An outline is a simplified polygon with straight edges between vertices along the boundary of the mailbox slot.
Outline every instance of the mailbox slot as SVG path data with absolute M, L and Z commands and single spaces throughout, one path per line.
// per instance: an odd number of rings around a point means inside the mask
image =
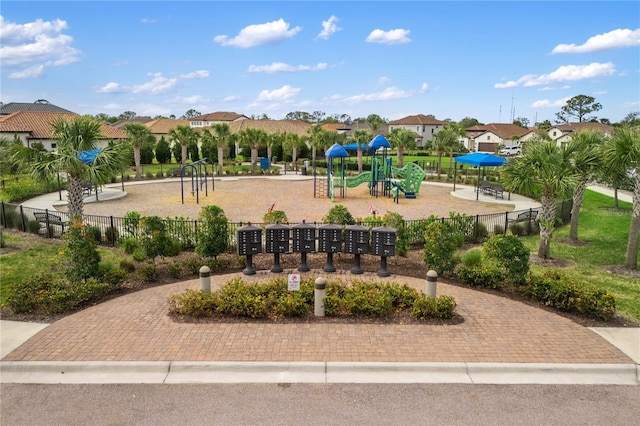
M 289 252 L 290 246 L 290 227 L 280 224 L 274 224 L 266 226 L 266 234 L 265 249 L 266 253 L 285 253 Z
M 237 241 L 237 255 L 254 255 L 262 252 L 262 228 L 251 225 L 249 225 L 237 229 L 236 233 Z
M 395 246 L 397 229 L 385 226 L 373 228 L 371 231 L 371 254 L 386 257 L 395 256 Z
M 340 225 L 332 224 L 326 224 L 328 225 L 323 225 L 318 228 L 318 251 L 322 253 L 337 253 L 341 251 L 342 245 L 342 228 Z
M 351 225 L 346 227 L 344 232 L 345 240 L 345 252 L 352 254 L 367 254 L 369 251 L 369 244 L 370 228 L 360 225 Z
M 293 247 L 293 252 L 306 253 L 312 253 L 316 251 L 316 229 L 315 225 L 309 224 L 303 222 L 292 227 Z

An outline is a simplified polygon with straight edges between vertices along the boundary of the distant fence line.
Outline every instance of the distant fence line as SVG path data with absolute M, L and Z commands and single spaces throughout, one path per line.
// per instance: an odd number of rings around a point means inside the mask
M 522 213 L 537 211 L 537 208 L 472 216 L 444 217 L 437 219 L 443 222 L 455 221 L 458 225 L 464 222 L 465 229 L 460 229 L 468 242 L 478 243 L 488 236 L 509 231 L 522 235 L 531 235 L 538 232 L 537 222 L 533 221 L 518 222 L 514 220 Z M 60 239 L 64 229 L 55 219 L 60 218 L 64 223 L 70 219 L 69 213 L 53 210 L 32 208 L 8 203 L 0 202 L 0 226 Z M 140 232 L 136 219 L 109 216 L 83 215 L 83 221 L 89 225 L 96 236 L 100 234 L 99 243 L 108 246 L 116 246 L 123 237 L 138 237 Z M 181 244 L 183 249 L 194 248 L 199 230 L 200 221 L 191 219 L 176 219 L 164 218 L 163 221 L 170 236 Z M 413 246 L 424 243 L 424 229 L 429 218 L 414 220 L 404 220 L 404 226 L 409 243 Z M 557 203 L 557 216 L 561 223 L 567 223 L 571 219 L 572 199 Z M 237 245 L 236 238 L 236 230 L 249 222 L 228 222 L 228 251 L 234 251 Z M 370 218 L 362 224 L 374 227 L 382 225 L 382 218 Z M 47 213 L 51 220 L 44 222 L 37 222 L 35 212 Z M 320 222 L 305 222 L 319 227 L 324 224 Z M 255 226 L 266 227 L 265 223 L 250 223 Z M 519 227 L 514 230 L 514 224 Z M 297 225 L 291 222 L 291 226 Z

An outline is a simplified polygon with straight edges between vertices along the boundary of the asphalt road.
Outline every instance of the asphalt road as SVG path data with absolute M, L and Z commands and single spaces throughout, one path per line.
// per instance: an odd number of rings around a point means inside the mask
M 469 385 L 453 384 L 379 385 L 329 384 L 309 385 L 299 384 L 215 385 L 34 385 L 4 384 L 0 386 L 1 396 L 0 420 L 2 425 L 234 425 L 403 425 L 414 424 L 471 425 L 636 425 L 640 416 L 640 386 L 534 385 Z

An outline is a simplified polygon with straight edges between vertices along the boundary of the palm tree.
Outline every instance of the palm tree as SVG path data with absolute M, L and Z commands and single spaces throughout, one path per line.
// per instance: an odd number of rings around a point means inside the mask
M 629 269 L 637 269 L 638 264 L 637 260 L 638 256 L 638 241 L 640 237 L 640 127 L 623 126 L 615 129 L 612 137 L 607 143 L 604 148 L 604 156 L 607 168 L 615 170 L 625 169 L 632 176 L 633 182 L 633 191 L 632 198 L 633 202 L 631 222 L 627 247 L 625 258 L 625 267 Z
M 68 182 L 68 211 L 71 217 L 82 217 L 83 211 L 83 181 L 88 180 L 95 183 L 106 183 L 113 175 L 121 173 L 127 162 L 126 153 L 123 143 L 111 143 L 98 151 L 97 144 L 102 135 L 102 122 L 88 116 L 77 116 L 70 119 L 58 119 L 52 123 L 52 135 L 57 141 L 57 149 L 53 152 L 39 151 L 35 157 L 31 149 L 23 147 L 12 152 L 12 159 L 20 163 L 24 170 L 29 170 L 35 180 L 49 179 L 58 175 L 58 173 L 66 175 Z M 81 153 L 93 150 L 97 150 L 95 157 L 92 162 L 86 162 L 81 159 Z
M 359 129 L 354 131 L 352 137 L 353 141 L 357 144 L 357 155 L 358 169 L 358 173 L 362 173 L 363 169 L 363 153 L 361 145 L 370 141 L 372 137 L 371 133 L 366 130 Z
M 294 133 L 286 133 L 283 143 L 283 149 L 291 149 L 292 153 L 292 164 L 295 164 L 297 160 L 297 149 L 303 142 L 301 138 L 298 134 Z
M 571 164 L 571 152 L 565 147 L 558 147 L 555 142 L 539 141 L 532 140 L 521 156 L 510 161 L 507 165 L 503 166 L 502 180 L 506 189 L 510 191 L 531 196 L 539 192 L 541 203 L 541 210 L 539 214 L 540 232 L 540 241 L 537 255 L 541 258 L 546 259 L 550 258 L 550 243 L 556 220 L 556 207 L 558 202 L 571 194 L 576 185 L 577 179 L 575 172 Z
M 465 148 L 460 141 L 460 138 L 466 135 L 465 129 L 458 123 L 452 121 L 447 123 L 444 127 L 452 134 L 450 141 L 449 150 L 449 172 L 451 172 L 454 163 L 453 158 L 453 154 L 454 150 L 459 150 Z
M 258 156 L 258 151 L 260 147 L 265 145 L 268 138 L 268 134 L 264 130 L 252 128 L 244 128 L 238 135 L 243 144 L 250 146 L 251 150 L 251 169 L 253 175 L 256 171 L 257 160 Z
M 170 129 L 169 134 L 170 140 L 177 143 L 181 144 L 181 165 L 184 165 L 186 162 L 188 145 L 192 142 L 197 139 L 197 135 L 194 129 L 189 126 L 185 125 L 178 125 L 177 127 Z
M 453 147 L 458 141 L 456 133 L 445 125 L 440 131 L 435 134 L 431 143 L 431 147 L 436 151 L 437 159 L 437 169 L 436 171 L 439 181 L 440 179 L 442 158 L 445 152 Z
M 325 143 L 326 138 L 325 135 L 326 131 L 322 127 L 320 124 L 313 124 L 308 130 L 309 138 L 308 142 L 311 147 L 312 151 L 312 159 L 315 160 L 317 153 L 317 148 L 322 147 Z
M 392 147 L 397 148 L 397 167 L 402 168 L 404 164 L 404 160 L 403 160 L 405 148 L 410 149 L 415 149 L 416 146 L 415 133 L 405 128 L 395 128 L 389 133 L 388 138 L 391 143 Z
M 154 139 L 153 135 L 147 127 L 140 123 L 134 122 L 124 124 L 123 129 L 127 133 L 130 144 L 133 148 L 134 156 L 134 161 L 136 169 L 136 179 L 140 179 L 142 176 L 141 161 L 141 147 L 144 143 Z
M 218 170 L 218 175 L 223 175 L 224 157 L 224 149 L 232 139 L 233 135 L 231 134 L 230 127 L 228 123 L 216 123 L 213 127 L 215 134 L 215 140 L 217 144 Z
M 372 114 L 367 117 L 365 121 L 369 126 L 373 135 L 377 135 L 379 130 L 386 122 L 383 118 L 376 114 Z
M 588 131 L 582 131 L 576 133 L 567 146 L 567 150 L 571 152 L 571 164 L 577 176 L 577 182 L 572 196 L 573 198 L 569 236 L 571 240 L 578 241 L 578 228 L 580 211 L 584 196 L 584 192 L 589 182 L 593 180 L 601 165 L 601 159 L 600 150 L 605 140 L 604 134 L 600 132 Z

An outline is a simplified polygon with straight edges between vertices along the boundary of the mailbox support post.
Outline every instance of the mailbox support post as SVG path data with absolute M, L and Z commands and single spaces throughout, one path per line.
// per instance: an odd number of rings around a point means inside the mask
M 307 263 L 307 252 L 301 252 L 301 256 L 300 263 L 297 270 L 300 272 L 306 272 L 310 271 L 310 268 Z
M 362 274 L 363 272 L 362 268 L 361 267 L 361 263 L 360 254 L 356 253 L 355 255 L 354 253 L 354 263 L 351 269 L 351 273 L 354 274 Z
M 252 275 L 256 274 L 256 270 L 253 266 L 252 254 L 247 254 L 246 257 L 246 266 L 243 271 L 244 276 L 245 275 Z
M 283 272 L 283 269 L 281 265 L 280 264 L 280 254 L 279 252 L 275 252 L 274 255 L 274 263 L 271 269 L 271 272 L 274 273 L 279 273 Z
M 382 256 L 380 262 L 380 269 L 378 270 L 377 275 L 381 277 L 388 277 L 391 275 L 387 270 L 387 258 L 386 256 Z
M 336 268 L 333 263 L 333 254 L 334 253 L 330 252 L 328 253 L 327 254 L 327 260 L 326 264 L 323 269 L 324 272 L 336 272 Z

